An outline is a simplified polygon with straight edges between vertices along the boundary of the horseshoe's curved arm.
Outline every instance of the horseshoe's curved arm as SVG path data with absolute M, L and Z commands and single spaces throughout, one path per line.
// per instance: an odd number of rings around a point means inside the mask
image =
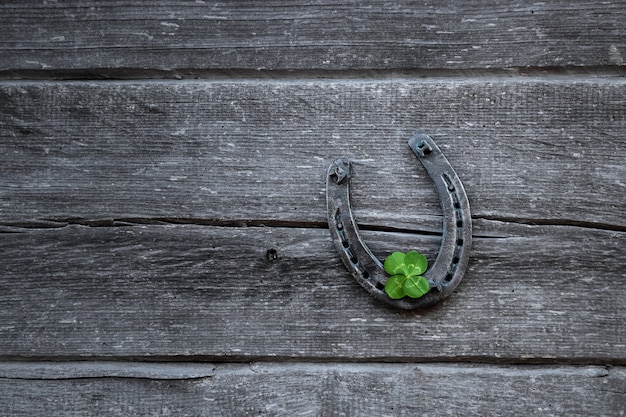
M 409 146 L 423 165 L 433 182 L 438 195 L 443 213 L 443 236 L 441 246 L 435 262 L 424 274 L 430 284 L 430 291 L 420 298 L 414 299 L 407 297 L 397 300 L 392 299 L 384 292 L 384 285 L 388 277 L 381 262 L 371 252 L 361 238 L 350 206 L 350 179 L 352 175 L 352 167 L 350 161 L 344 158 L 334 161 L 329 168 L 327 179 L 327 198 L 328 220 L 332 240 L 343 262 L 356 280 L 372 295 L 377 299 L 398 308 L 411 309 L 428 307 L 449 296 L 459 284 L 462 279 L 468 263 L 472 236 L 472 227 L 469 203 L 463 186 L 456 173 L 434 141 L 427 135 L 417 132 L 409 140 Z

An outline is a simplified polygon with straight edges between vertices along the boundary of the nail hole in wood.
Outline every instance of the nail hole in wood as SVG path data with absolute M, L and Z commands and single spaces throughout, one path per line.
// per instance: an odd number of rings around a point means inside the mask
M 266 251 L 266 258 L 269 262 L 273 263 L 273 262 L 277 261 L 278 257 L 278 253 L 276 249 L 272 248 L 271 248 Z

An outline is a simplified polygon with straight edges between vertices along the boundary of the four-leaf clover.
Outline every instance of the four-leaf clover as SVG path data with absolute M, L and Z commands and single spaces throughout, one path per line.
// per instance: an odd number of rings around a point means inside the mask
M 385 291 L 390 298 L 395 299 L 399 299 L 405 296 L 413 298 L 418 298 L 423 296 L 429 291 L 430 287 L 428 280 L 421 275 L 427 270 L 428 263 L 426 257 L 422 254 L 415 251 L 411 251 L 405 254 L 401 252 L 394 252 L 385 259 L 384 264 L 384 270 L 392 276 L 385 282 Z

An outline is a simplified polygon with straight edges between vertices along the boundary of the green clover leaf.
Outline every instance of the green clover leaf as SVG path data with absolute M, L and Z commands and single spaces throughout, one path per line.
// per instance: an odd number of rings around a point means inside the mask
M 427 279 L 421 275 L 427 270 L 428 263 L 426 257 L 422 254 L 415 251 L 411 251 L 405 254 L 401 252 L 394 252 L 385 259 L 384 264 L 385 271 L 392 276 L 385 282 L 385 291 L 390 298 L 395 299 L 400 299 L 406 296 L 413 298 L 417 298 L 421 297 L 429 291 L 430 287 Z
M 390 298 L 394 299 L 398 299 L 402 298 L 406 295 L 406 291 L 404 289 L 404 284 L 406 280 L 406 276 L 402 275 L 393 275 L 386 281 L 385 286 L 385 291 Z
M 409 276 L 404 283 L 404 288 L 406 295 L 412 298 L 419 298 L 426 294 L 430 290 L 430 285 L 428 281 L 425 277 L 421 276 Z

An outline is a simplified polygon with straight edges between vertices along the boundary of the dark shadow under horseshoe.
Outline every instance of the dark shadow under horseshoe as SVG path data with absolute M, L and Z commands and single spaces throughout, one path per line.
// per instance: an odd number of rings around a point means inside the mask
M 327 203 L 329 228 L 333 242 L 343 262 L 356 280 L 372 295 L 377 299 L 395 307 L 405 309 L 414 309 L 428 307 L 449 296 L 462 280 L 468 263 L 472 236 L 472 227 L 469 203 L 462 183 L 448 161 L 433 140 L 428 135 L 416 133 L 408 141 L 410 148 L 421 162 L 434 183 L 443 213 L 443 234 L 441 246 L 434 263 L 424 274 L 430 285 L 430 292 L 419 298 L 392 299 L 385 293 L 384 286 L 388 276 L 380 260 L 375 257 L 362 240 L 351 209 L 350 198 L 350 179 L 352 175 L 351 161 L 345 158 L 338 159 L 329 167 L 327 179 Z

